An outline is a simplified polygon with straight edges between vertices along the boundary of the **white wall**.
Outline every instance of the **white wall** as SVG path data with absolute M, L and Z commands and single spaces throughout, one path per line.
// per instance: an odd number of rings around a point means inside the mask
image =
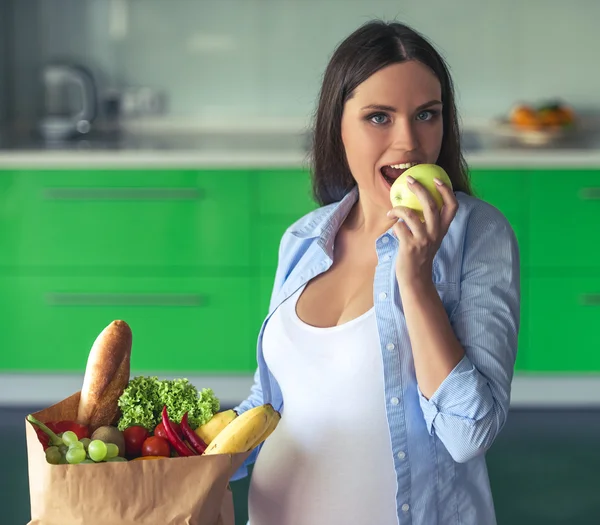
M 167 91 L 170 116 L 232 120 L 271 117 L 307 119 L 311 115 L 325 65 L 336 44 L 357 27 L 372 17 L 403 20 L 425 34 L 446 57 L 454 76 L 463 117 L 491 117 L 505 112 L 517 99 L 534 101 L 560 96 L 578 107 L 600 108 L 600 69 L 597 64 L 600 51 L 600 1 L 596 0 L 334 0 L 18 0 L 19 8 L 24 11 L 36 4 L 38 20 L 32 21 L 32 14 L 21 13 L 19 51 L 22 67 L 16 78 L 23 96 L 19 110 L 26 113 L 32 106 L 25 96 L 35 79 L 32 67 L 55 55 L 70 56 L 90 63 L 102 74 L 104 83 L 123 85 L 146 85 Z M 30 39 L 38 40 L 38 55 L 32 60 Z M 37 28 L 37 35 L 25 37 L 23 32 L 31 30 L 31 23 Z M 125 7 L 126 19 L 110 9 Z

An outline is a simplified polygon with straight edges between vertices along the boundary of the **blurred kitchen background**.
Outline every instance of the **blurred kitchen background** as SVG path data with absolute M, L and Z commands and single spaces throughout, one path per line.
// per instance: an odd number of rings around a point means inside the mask
M 3 525 L 25 524 L 29 518 L 24 416 L 79 391 L 89 349 L 97 334 L 113 319 L 126 319 L 133 329 L 132 373 L 189 378 L 199 387 L 212 387 L 226 408 L 247 397 L 255 362 L 256 336 L 267 310 L 280 235 L 288 225 L 315 206 L 310 197 L 308 149 L 311 120 L 323 70 L 337 43 L 371 17 L 404 21 L 427 36 L 446 57 L 454 77 L 463 127 L 463 145 L 476 193 L 506 214 L 519 238 L 522 260 L 522 324 L 510 419 L 487 457 L 499 525 L 600 524 L 600 332 L 600 71 L 598 67 L 600 0 L 453 0 L 0 0 L 0 427 L 0 498 Z M 247 480 L 233 483 L 239 523 L 245 523 Z

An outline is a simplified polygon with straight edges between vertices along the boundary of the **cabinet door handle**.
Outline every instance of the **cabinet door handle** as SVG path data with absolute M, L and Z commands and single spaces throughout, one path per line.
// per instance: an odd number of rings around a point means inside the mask
M 582 188 L 579 193 L 581 199 L 584 200 L 600 200 L 600 187 L 588 187 L 586 188 Z
M 582 294 L 580 297 L 580 301 L 582 305 L 587 306 L 600 306 L 600 294 Z
M 126 187 L 120 188 L 110 187 L 106 188 L 98 187 L 89 188 L 73 187 L 68 188 L 46 188 L 44 191 L 44 198 L 48 200 L 134 200 L 142 201 L 157 200 L 194 200 L 201 199 L 205 193 L 199 188 L 192 187 L 174 188 L 166 188 L 154 187 L 136 188 Z
M 190 307 L 203 306 L 206 302 L 206 298 L 199 294 L 152 294 L 84 293 L 50 293 L 46 295 L 46 301 L 49 305 L 56 306 L 146 306 L 154 307 L 159 306 L 181 306 Z

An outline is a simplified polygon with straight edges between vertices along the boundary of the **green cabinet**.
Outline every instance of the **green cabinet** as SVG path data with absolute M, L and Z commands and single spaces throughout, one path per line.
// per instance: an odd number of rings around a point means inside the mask
M 505 216 L 514 230 L 520 246 L 526 245 L 528 231 L 527 227 L 528 187 L 528 175 L 525 170 L 517 169 L 496 169 L 477 169 L 471 170 L 470 175 L 474 194 L 500 210 Z
M 284 168 L 236 170 L 142 169 L 0 170 L 0 314 L 4 322 L 0 340 L 0 371 L 82 371 L 95 336 L 113 319 L 126 319 L 134 332 L 133 370 L 148 373 L 249 373 L 255 368 L 256 336 L 267 311 L 277 265 L 279 242 L 286 228 L 317 206 L 312 199 L 309 170 Z M 521 252 L 521 328 L 516 369 L 533 373 L 600 371 L 600 340 L 594 326 L 600 321 L 600 170 L 582 169 L 545 170 L 478 167 L 470 171 L 476 195 L 498 208 L 507 218 L 516 232 Z
M 250 263 L 250 201 L 247 197 L 252 182 L 248 171 L 153 170 L 55 170 L 22 171 L 0 173 L 0 224 L 5 235 L 0 236 L 0 265 L 15 266 L 21 269 L 47 267 L 171 267 L 200 266 L 247 267 Z M 233 230 L 238 233 L 234 242 L 223 242 Z
M 134 336 L 131 371 L 151 373 L 249 373 L 256 365 L 256 337 L 268 308 L 261 298 L 270 294 L 276 266 L 279 241 L 286 228 L 313 207 L 309 171 L 300 169 L 231 170 L 159 169 L 17 169 L 0 171 L 0 313 L 4 321 L 0 342 L 3 352 L 0 371 L 82 372 L 95 336 L 114 319 L 124 319 L 131 325 Z
M 257 261 L 261 275 L 274 276 L 277 265 L 280 240 L 286 229 L 303 216 L 316 208 L 316 204 L 312 198 L 312 193 L 310 174 L 308 170 L 290 169 L 262 170 L 258 175 L 257 185 L 259 190 L 258 207 L 256 216 L 257 254 Z
M 600 268 L 595 272 L 587 275 L 577 271 L 567 271 L 545 276 L 532 275 L 529 281 L 531 299 L 524 315 L 530 318 L 530 341 L 528 351 L 528 363 L 530 372 L 600 372 L 600 332 L 597 327 L 600 322 Z
M 528 206 L 528 175 L 526 171 L 521 169 L 509 169 L 488 168 L 484 169 L 472 169 L 470 174 L 474 195 L 492 205 L 502 212 L 509 222 L 515 233 L 519 245 L 522 268 L 526 266 L 526 255 L 523 248 L 527 245 L 528 231 L 528 218 L 527 214 Z M 528 368 L 529 318 L 524 313 L 524 305 L 528 302 L 527 276 L 521 271 L 521 324 L 519 336 L 517 358 L 515 366 L 516 371 L 526 370 Z
M 600 321 L 600 170 L 580 168 L 492 170 L 478 168 L 471 173 L 476 194 L 500 209 L 508 219 L 515 230 L 519 242 L 521 258 L 521 329 L 516 370 L 531 373 L 577 373 L 600 372 L 600 340 L 595 327 Z
M 88 354 L 96 335 L 114 319 L 125 319 L 133 331 L 132 372 L 150 372 L 194 373 L 227 371 L 244 373 L 255 367 L 255 342 L 258 331 L 253 313 L 255 307 L 250 278 L 244 277 L 194 277 L 72 276 L 53 277 L 32 275 L 0 276 L 0 290 L 3 324 L 1 337 L 3 352 L 1 367 L 3 371 L 30 371 L 83 372 Z
M 531 184 L 529 215 L 530 228 L 529 257 L 533 268 L 551 268 L 557 270 L 575 271 L 579 268 L 595 268 L 600 272 L 600 170 L 565 169 L 552 171 L 535 170 L 530 174 Z

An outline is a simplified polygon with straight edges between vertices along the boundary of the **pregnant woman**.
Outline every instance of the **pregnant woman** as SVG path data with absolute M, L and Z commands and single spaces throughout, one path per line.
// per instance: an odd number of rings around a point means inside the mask
M 249 493 L 250 525 L 494 525 L 496 521 L 484 455 L 506 422 L 517 346 L 520 301 L 518 248 L 511 226 L 498 210 L 472 195 L 461 150 L 452 82 L 443 59 L 425 38 L 404 24 L 373 21 L 359 28 L 338 46 L 326 69 L 316 116 L 312 171 L 314 195 L 320 206 L 288 228 L 281 240 L 278 264 L 269 311 L 258 338 L 258 365 L 251 395 L 235 409 L 240 413 L 261 403 L 270 403 L 283 414 L 279 426 L 248 463 L 255 461 Z M 423 206 L 423 222 L 414 210 L 390 204 L 390 184 L 412 165 L 435 163 L 448 173 L 453 189 L 437 181 L 444 207 L 438 209 L 430 193 L 418 182 L 409 178 L 409 186 Z M 235 477 L 248 473 L 246 464 Z

